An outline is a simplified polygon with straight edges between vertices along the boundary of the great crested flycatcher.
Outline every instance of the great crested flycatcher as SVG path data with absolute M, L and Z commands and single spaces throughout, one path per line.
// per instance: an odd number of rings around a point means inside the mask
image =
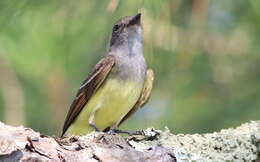
M 140 13 L 134 16 L 127 16 L 122 18 L 114 25 L 109 50 L 105 57 L 98 62 L 90 74 L 81 85 L 74 100 L 71 105 L 64 124 L 62 132 L 62 136 L 67 135 L 84 135 L 94 130 L 99 131 L 114 129 L 116 128 L 139 108 L 143 106 L 149 99 L 153 84 L 154 74 L 152 70 L 147 68 L 143 53 L 143 52 L 141 17 Z

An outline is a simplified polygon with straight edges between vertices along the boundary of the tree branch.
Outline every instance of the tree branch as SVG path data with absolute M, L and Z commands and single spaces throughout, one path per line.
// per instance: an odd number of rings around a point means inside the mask
M 0 161 L 73 161 L 107 161 L 120 162 L 124 161 L 128 162 L 139 161 L 189 161 L 255 161 L 260 160 L 260 121 L 254 121 L 244 124 L 237 128 L 224 129 L 217 133 L 185 135 L 181 134 L 175 135 L 170 133 L 168 129 L 162 131 L 151 129 L 144 130 L 145 136 L 137 136 L 123 137 L 119 135 L 94 132 L 85 136 L 65 138 L 63 139 L 43 135 L 28 128 L 20 127 L 13 127 L 0 123 Z

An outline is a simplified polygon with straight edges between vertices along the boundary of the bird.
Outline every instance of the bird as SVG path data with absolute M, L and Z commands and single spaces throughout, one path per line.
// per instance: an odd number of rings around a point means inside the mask
M 116 129 L 127 119 L 146 103 L 150 98 L 154 80 L 154 73 L 152 69 L 148 69 L 143 53 L 143 28 L 141 22 L 141 12 L 133 16 L 126 16 L 118 20 L 113 27 L 112 32 L 109 49 L 105 56 L 97 63 L 88 76 L 81 85 L 70 107 L 65 120 L 62 131 L 61 136 L 84 135 L 94 131 L 107 131 Z

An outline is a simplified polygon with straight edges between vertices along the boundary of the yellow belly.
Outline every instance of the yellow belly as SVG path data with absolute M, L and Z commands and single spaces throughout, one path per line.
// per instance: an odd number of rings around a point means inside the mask
M 113 128 L 117 127 L 120 121 L 133 107 L 137 101 L 140 95 L 143 85 L 139 82 L 134 82 L 120 81 L 116 79 L 109 79 L 105 81 L 105 82 L 90 99 L 78 116 L 68 129 L 66 133 L 68 135 L 81 135 L 86 134 L 94 130 L 93 128 L 89 126 L 89 119 L 91 115 L 94 115 L 94 122 L 99 130 L 103 130 L 109 126 Z

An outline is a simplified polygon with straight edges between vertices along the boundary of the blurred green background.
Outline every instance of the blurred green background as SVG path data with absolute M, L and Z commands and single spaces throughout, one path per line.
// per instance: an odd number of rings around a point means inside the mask
M 156 76 L 155 85 L 151 99 L 148 104 L 123 125 L 123 129 L 136 130 L 152 126 L 162 130 L 166 125 L 175 133 L 197 133 L 217 131 L 223 128 L 234 127 L 244 122 L 260 119 L 260 1 L 256 0 L 141 0 L 94 0 L 0 0 L 0 120 L 12 125 L 23 125 L 49 135 L 59 135 L 65 116 L 78 88 L 91 69 L 106 52 L 113 24 L 121 17 L 139 12 L 143 14 L 142 20 L 144 29 L 144 53 L 149 66 L 154 69 Z

